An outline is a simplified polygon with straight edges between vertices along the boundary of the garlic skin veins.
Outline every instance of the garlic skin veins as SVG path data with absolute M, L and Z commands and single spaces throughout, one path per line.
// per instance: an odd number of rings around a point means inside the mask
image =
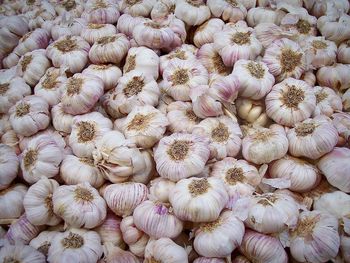
M 28 263 L 42 263 L 46 262 L 45 256 L 40 252 L 31 246 L 22 244 L 18 244 L 14 245 L 5 244 L 1 249 L 0 259 L 2 262 L 6 262 L 7 260 L 11 260 L 15 262 Z
M 9 146 L 4 144 L 0 144 L 0 191 L 5 189 L 8 188 L 11 183 L 16 177 L 18 172 L 19 164 L 19 160 L 14 150 Z
M 15 184 L 5 189 L 1 190 L 0 191 L 0 219 L 17 218 L 22 215 L 24 211 L 23 202 L 24 197 L 28 189 L 28 187 L 22 184 Z
M 175 215 L 182 220 L 194 222 L 210 222 L 215 220 L 219 217 L 220 213 L 225 206 L 229 198 L 228 194 L 224 186 L 224 184 L 220 179 L 211 177 L 207 178 L 198 178 L 192 177 L 192 178 L 180 180 L 170 194 L 169 200 L 174 210 Z M 205 202 L 206 206 L 199 205 Z

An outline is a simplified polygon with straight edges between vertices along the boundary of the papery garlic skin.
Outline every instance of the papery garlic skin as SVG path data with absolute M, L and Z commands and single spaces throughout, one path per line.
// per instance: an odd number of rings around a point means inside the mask
M 329 152 L 333 150 L 338 141 L 338 135 L 337 131 L 328 118 L 322 115 L 321 115 L 311 119 L 307 119 L 300 123 L 296 124 L 295 128 L 291 129 L 287 132 L 287 135 L 289 143 L 289 151 L 293 156 L 298 157 L 302 156 L 313 159 L 317 159 Z
M 331 88 L 337 91 L 343 92 L 343 91 L 347 90 L 350 84 L 350 76 L 348 73 L 350 68 L 350 64 L 345 64 L 335 63 L 334 65 L 328 66 L 323 67 L 318 70 L 316 75 L 318 84 L 321 86 L 326 86 Z
M 134 17 L 138 17 L 140 16 L 145 17 L 149 16 L 150 13 L 152 9 L 156 2 L 157 1 L 151 0 L 131 1 L 126 0 L 122 0 L 119 4 L 120 9 L 122 13 L 127 14 L 128 14 Z
M 8 113 L 9 109 L 18 101 L 22 99 L 26 96 L 31 94 L 31 89 L 29 85 L 27 85 L 23 79 L 18 77 L 13 77 L 10 81 L 6 82 L 1 81 L 0 88 L 0 113 Z
M 81 31 L 81 32 L 80 36 L 87 42 L 91 45 L 93 45 L 98 39 L 109 36 L 114 35 L 117 33 L 116 27 L 110 24 L 100 24 L 88 23 Z
M 346 14 L 342 14 L 339 18 L 339 16 L 331 15 L 327 16 L 327 15 L 320 17 L 317 22 L 317 27 L 321 34 L 328 40 L 333 41 L 337 44 L 341 43 L 342 41 L 347 40 L 350 38 L 350 28 L 347 26 L 350 20 L 350 16 Z
M 266 108 L 266 112 L 269 117 L 279 124 L 289 126 L 293 126 L 297 123 L 303 121 L 311 116 L 316 107 L 316 97 L 311 87 L 306 82 L 292 78 L 288 78 L 277 84 L 274 85 L 270 93 L 266 96 L 265 100 Z
M 26 148 L 22 153 L 20 157 L 21 166 L 23 177 L 28 183 L 32 184 L 40 180 L 42 176 L 49 178 L 56 176 L 59 172 L 59 166 L 63 158 L 63 154 L 62 150 L 56 142 L 56 141 L 47 135 L 41 135 L 31 140 L 28 144 Z
M 168 237 L 169 238 L 175 238 L 182 232 L 183 228 L 183 222 L 174 215 L 171 208 L 165 204 L 152 201 L 148 200 L 143 202 L 136 207 L 134 211 L 133 217 L 134 223 L 136 227 L 144 232 L 151 237 L 156 238 Z
M 295 42 L 286 38 L 282 38 L 272 43 L 266 50 L 264 56 L 262 60 L 268 67 L 271 74 L 274 75 L 277 81 L 281 81 L 286 78 L 291 77 L 298 79 L 300 78 L 302 74 L 306 69 L 306 58 L 304 53 L 299 45 Z
M 167 238 L 161 238 L 157 240 L 150 240 L 147 245 L 145 251 L 145 261 L 148 262 L 156 261 L 160 262 L 175 263 L 188 263 L 188 256 L 185 249 L 175 243 L 171 239 Z
M 159 201 L 164 203 L 168 203 L 169 201 L 169 195 L 171 191 L 175 186 L 175 183 L 167 179 L 160 177 L 158 177 L 150 182 L 149 192 L 149 198 L 150 200 Z
M 4 144 L 0 144 L 0 190 L 6 189 L 16 177 L 18 172 L 19 165 L 19 161 L 17 156 L 14 150 L 9 146 Z
M 349 164 L 348 159 L 350 155 L 350 150 L 346 148 L 341 148 L 335 147 L 331 152 L 325 155 L 318 161 L 317 166 L 322 172 L 326 177 L 328 182 L 332 185 L 336 187 L 344 192 L 348 193 L 350 192 L 349 169 Z
M 207 257 L 227 257 L 241 244 L 245 230 L 243 222 L 236 217 L 232 211 L 224 211 L 219 217 L 216 221 L 208 223 L 201 224 L 195 232 L 194 245 L 195 250 L 201 255 Z M 223 243 L 226 246 L 222 246 Z
M 316 98 L 316 107 L 312 115 L 313 117 L 319 115 L 325 115 L 329 117 L 335 112 L 337 111 L 341 111 L 342 109 L 342 104 L 341 99 L 335 92 L 335 91 L 327 87 L 316 86 L 314 88 L 313 87 Z
M 60 167 L 60 176 L 67 185 L 73 185 L 82 183 L 87 181 L 91 185 L 96 188 L 101 187 L 105 180 L 102 174 L 94 164 L 93 158 L 80 158 L 74 155 L 65 155 L 65 156 Z
M 289 180 L 291 185 L 287 188 L 296 192 L 305 192 L 309 191 L 317 186 L 321 179 L 321 175 L 319 170 L 313 165 L 304 160 L 287 155 L 282 158 L 278 160 L 272 162 L 269 166 L 269 173 L 270 177 L 275 178 L 280 178 L 284 179 Z
M 113 125 L 110 119 L 105 117 L 100 113 L 96 112 L 92 112 L 83 115 L 75 116 L 72 123 L 72 129 L 71 133 L 69 137 L 69 144 L 72 149 L 74 154 L 78 157 L 92 158 L 92 153 L 95 148 L 95 141 L 102 137 L 105 133 L 111 130 Z
M 105 23 L 112 24 L 116 23 L 120 15 L 117 4 L 111 1 L 99 0 L 95 0 L 93 1 L 88 1 L 88 3 L 85 7 L 84 11 L 81 16 L 84 20 L 85 19 L 90 22 L 102 24 Z
M 174 10 L 176 1 L 174 0 L 163 0 L 155 2 L 150 15 L 152 19 L 157 19 L 162 18 L 174 13 Z
M 231 1 L 221 0 L 217 1 L 213 0 L 208 0 L 207 4 L 210 9 L 211 13 L 216 17 L 222 17 L 223 21 L 236 22 L 240 20 L 244 20 L 245 16 L 247 15 L 247 11 L 245 7 L 241 2 Z
M 180 180 L 172 191 L 169 200 L 173 207 L 175 215 L 182 220 L 194 222 L 210 222 L 216 220 L 219 216 L 221 211 L 228 201 L 228 194 L 221 179 L 211 177 L 207 178 L 194 178 L 184 179 Z M 204 202 L 206 206 L 200 205 Z
M 34 238 L 30 241 L 29 245 L 34 248 L 38 251 L 42 253 L 47 258 L 49 247 L 50 249 L 51 243 L 56 234 L 60 232 L 57 231 L 42 231 L 38 236 Z
M 288 140 L 285 132 L 283 127 L 276 124 L 272 124 L 269 129 L 265 128 L 259 128 L 255 130 L 252 134 L 249 134 L 243 138 L 242 143 L 242 153 L 245 159 L 256 164 L 268 163 L 274 160 L 282 158 L 286 154 L 288 150 Z
M 201 24 L 210 18 L 210 11 L 209 7 L 205 5 L 204 1 L 200 0 L 198 1 L 184 0 L 180 0 L 176 2 L 175 10 L 175 14 L 176 16 L 187 24 L 192 26 Z
M 60 223 L 61 219 L 53 213 L 53 207 L 52 198 L 53 192 L 60 186 L 56 181 L 52 179 L 43 178 L 29 188 L 25 196 L 23 203 L 27 218 L 32 224 L 37 225 L 48 225 L 52 226 L 56 225 Z
M 199 48 L 203 45 L 208 43 L 212 43 L 214 42 L 214 38 L 213 36 L 214 34 L 222 29 L 224 25 L 224 22 L 220 19 L 216 18 L 212 18 L 207 21 L 198 27 L 194 34 L 193 41 L 195 45 Z
M 52 107 L 51 111 L 52 123 L 54 128 L 58 131 L 66 133 L 70 133 L 71 132 L 73 120 L 74 116 L 65 112 L 64 111 L 61 103 L 58 104 Z
M 61 100 L 62 107 L 65 112 L 74 115 L 82 114 L 86 113 L 91 110 L 99 99 L 103 94 L 104 89 L 102 80 L 95 76 L 91 75 L 87 75 L 79 73 L 76 73 L 64 83 L 62 88 L 63 92 Z
M 31 95 L 24 98 L 11 107 L 9 111 L 10 117 L 9 119 L 12 127 L 17 134 L 25 136 L 30 136 L 36 133 L 40 130 L 44 129 L 48 126 L 50 121 L 49 110 L 49 106 L 45 100 L 35 95 Z
M 88 60 L 88 52 L 90 48 L 89 44 L 82 38 L 78 36 L 63 36 L 58 39 L 48 46 L 46 51 L 47 57 L 51 59 L 52 62 L 55 67 L 64 67 L 72 73 L 82 72 L 81 71 L 85 66 Z
M 48 253 L 48 261 L 54 263 L 61 263 L 71 261 L 77 262 L 81 261 L 86 262 L 96 262 L 101 257 L 103 252 L 100 236 L 95 231 L 91 231 L 83 229 L 71 228 L 64 232 L 59 232 L 53 239 L 50 247 Z
M 104 91 L 109 90 L 116 86 L 120 77 L 122 76 L 122 73 L 120 69 L 116 66 L 112 64 L 108 64 L 106 65 L 90 65 L 85 69 L 83 70 L 82 74 L 86 74 L 93 75 L 97 77 L 101 78 L 104 84 Z
M 245 232 L 241 246 L 240 245 L 240 250 L 249 260 L 259 262 L 284 263 L 288 263 L 288 258 L 287 254 L 279 240 L 277 238 L 267 235 L 262 234 L 248 229 Z
M 191 134 L 173 133 L 172 135 L 162 138 L 157 146 L 154 150 L 154 157 L 157 170 L 161 177 L 169 179 L 176 182 L 183 178 L 185 178 L 196 175 L 203 171 L 210 154 L 208 139 L 199 135 Z
M 23 204 L 23 200 L 26 193 L 28 189 L 26 185 L 20 184 L 16 184 L 14 185 L 9 187 L 0 191 L 0 219 L 17 218 L 22 215 L 24 211 Z
M 14 261 L 12 262 L 31 263 L 45 263 L 46 261 L 45 256 L 34 248 L 32 246 L 20 244 L 15 244 L 17 245 L 6 245 L 1 248 L 0 253 L 0 261 L 5 262 L 9 260 Z
M 62 20 L 59 24 L 55 25 L 52 26 L 50 30 L 51 32 L 52 39 L 55 40 L 59 39 L 61 37 L 69 35 L 80 36 L 82 29 L 89 23 L 84 19 L 78 18 L 72 19 L 74 18 L 70 18 L 66 21 Z M 80 13 L 79 15 L 76 17 L 80 17 Z
M 300 262 L 325 262 L 336 256 L 338 252 L 340 243 L 340 238 L 338 232 L 338 223 L 337 218 L 330 214 L 318 211 L 305 211 L 300 213 L 297 228 L 291 232 L 290 239 L 290 251 L 293 258 Z
M 282 19 L 285 15 L 286 14 L 284 11 L 280 10 L 276 10 L 266 7 L 256 7 L 250 9 L 247 14 L 247 18 L 246 19 L 249 26 L 254 27 L 262 23 L 273 23 L 277 25 L 280 25 Z
M 170 103 L 167 107 L 167 118 L 169 122 L 169 124 L 168 129 L 172 132 L 180 132 L 191 133 L 195 125 L 199 123 L 200 119 L 193 111 L 192 104 L 193 103 L 187 102 L 178 101 Z
M 64 219 L 66 224 L 75 227 L 93 228 L 97 226 L 102 223 L 106 216 L 106 204 L 103 198 L 99 195 L 98 191 L 89 184 L 90 183 L 85 182 L 80 184 L 74 185 L 63 185 L 58 187 L 52 196 L 54 213 Z
M 346 41 L 346 42 L 341 43 L 338 48 L 337 53 L 337 58 L 338 62 L 346 64 L 349 64 L 350 62 L 350 41 Z
M 136 207 L 144 201 L 147 200 L 148 190 L 144 184 L 131 182 L 125 182 L 127 183 L 114 184 L 108 185 L 103 192 L 103 196 L 108 206 L 116 215 L 121 216 L 127 216 L 131 215 Z
M 269 119 L 265 111 L 265 104 L 261 101 L 256 101 L 249 99 L 238 98 L 235 103 L 237 107 L 238 112 L 238 116 L 247 122 L 256 125 L 264 126 L 265 128 L 269 121 Z

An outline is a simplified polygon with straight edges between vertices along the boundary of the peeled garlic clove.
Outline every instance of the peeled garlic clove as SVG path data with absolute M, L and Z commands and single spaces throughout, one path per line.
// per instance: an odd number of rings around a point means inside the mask
M 92 1 L 85 7 L 84 11 L 81 16 L 84 20 L 85 19 L 90 22 L 96 23 L 103 24 L 103 23 L 112 24 L 116 23 L 120 15 L 118 8 L 118 5 L 115 3 L 103 0 L 94 0 L 96 1 Z
M 316 75 L 317 77 L 317 81 L 320 86 L 326 86 L 331 88 L 337 91 L 343 92 L 347 90 L 350 84 L 350 75 L 348 74 L 350 67 L 350 65 L 346 64 L 342 64 L 336 63 L 334 65 L 328 66 L 323 67 L 318 70 Z
M 44 255 L 31 246 L 27 245 L 19 244 L 15 244 L 17 245 L 5 245 L 5 246 L 1 248 L 0 261 L 5 262 L 9 260 L 16 262 L 31 263 L 44 263 L 46 262 L 45 255 Z
M 253 124 L 254 125 L 258 125 L 264 127 L 268 124 L 270 120 L 267 116 L 264 103 L 261 101 L 254 101 L 250 99 L 237 98 L 236 103 L 235 103 L 237 107 L 238 111 L 238 116 L 249 123 Z
M 220 19 L 214 18 L 212 18 L 207 21 L 198 27 L 194 34 L 193 43 L 199 48 L 205 44 L 209 43 L 213 43 L 214 41 L 213 34 L 221 30 L 224 25 L 224 22 Z
M 27 186 L 20 184 L 16 184 L 14 185 L 9 187 L 0 191 L 0 219 L 19 218 L 17 217 L 21 216 L 24 211 L 23 202 L 24 197 L 28 189 Z
M 60 103 L 52 107 L 51 112 L 52 122 L 53 126 L 57 131 L 69 134 L 70 133 L 72 128 L 73 118 L 74 116 L 63 111 L 62 103 Z
M 19 161 L 17 156 L 14 150 L 9 146 L 4 144 L 0 144 L 0 190 L 6 189 L 16 177 L 18 172 L 19 165 Z
M 289 151 L 293 156 L 297 157 L 302 156 L 313 159 L 317 159 L 329 152 L 331 152 L 337 143 L 338 141 L 338 134 L 336 128 L 332 124 L 328 118 L 322 115 L 316 117 L 313 119 L 307 119 L 300 123 L 296 124 L 295 128 L 291 129 L 287 132 L 287 135 L 289 143 Z
M 319 115 L 325 115 L 329 117 L 335 112 L 337 111 L 341 111 L 342 109 L 342 105 L 341 98 L 331 89 L 327 87 L 314 86 L 314 91 L 316 98 L 316 107 L 313 113 L 313 117 Z
M 30 241 L 29 245 L 34 248 L 39 252 L 41 252 L 46 258 L 48 255 L 48 251 L 51 245 L 51 243 L 56 234 L 60 232 L 56 231 L 42 231 L 38 236 L 34 238 Z
M 247 11 L 245 7 L 241 2 L 232 1 L 218 0 L 220 1 L 210 0 L 206 3 L 210 9 L 211 13 L 216 17 L 222 17 L 223 21 L 236 22 L 240 20 L 244 20 L 245 16 L 247 15 Z
M 230 255 L 241 243 L 243 238 L 244 232 L 244 225 L 242 221 L 235 217 L 234 213 L 231 211 L 226 211 L 221 214 L 217 220 L 209 223 L 202 223 L 196 231 L 195 230 L 194 247 L 195 249 L 200 255 L 208 257 L 226 257 Z M 222 244 L 227 244 L 223 247 Z
M 346 64 L 349 64 L 350 62 L 350 42 L 349 40 L 340 44 L 337 51 L 337 58 L 338 62 Z
M 195 125 L 199 123 L 200 119 L 194 112 L 193 110 L 192 103 L 188 102 L 177 101 L 170 103 L 167 107 L 166 112 L 167 110 L 167 118 L 169 122 L 169 124 L 168 129 L 172 132 L 180 132 L 191 133 Z
M 210 10 L 208 6 L 206 6 L 205 2 L 201 0 L 199 1 L 191 1 L 181 0 L 176 2 L 175 11 L 175 15 L 184 22 L 189 25 L 199 25 L 201 24 L 210 18 Z
M 158 177 L 150 182 L 149 193 L 150 191 L 149 199 L 152 200 L 167 203 L 169 202 L 169 194 L 174 187 L 175 187 L 175 183 L 169 180 L 164 178 Z
M 112 64 L 109 64 L 105 65 L 90 65 L 85 69 L 83 70 L 82 74 L 86 74 L 93 75 L 97 77 L 101 78 L 104 84 L 104 91 L 109 90 L 113 88 L 117 85 L 119 79 L 122 75 L 122 73 L 120 69 L 116 66 Z

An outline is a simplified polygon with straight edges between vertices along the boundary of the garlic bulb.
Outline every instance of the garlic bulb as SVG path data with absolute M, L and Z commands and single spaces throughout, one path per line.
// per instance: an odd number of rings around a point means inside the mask
M 93 160 L 89 158 L 80 158 L 73 155 L 65 155 L 65 156 L 60 167 L 60 176 L 65 183 L 65 184 L 72 185 L 79 184 L 84 182 L 88 182 L 91 185 L 96 188 L 101 187 L 105 180 L 102 174 L 94 164 Z
M 220 19 L 215 18 L 211 18 L 197 28 L 194 34 L 193 41 L 195 45 L 199 48 L 203 45 L 209 43 L 213 43 L 214 41 L 214 33 L 221 31 L 224 25 L 224 22 Z
M 327 14 L 331 14 L 336 10 L 339 12 L 343 13 L 347 13 L 349 9 L 349 5 L 348 1 L 340 0 L 337 1 L 333 0 L 322 1 L 308 0 L 304 0 L 305 7 L 307 8 L 310 13 L 319 18 L 320 17 Z
M 321 34 L 328 40 L 334 41 L 337 44 L 341 43 L 342 41 L 347 40 L 350 38 L 350 27 L 349 29 L 348 24 L 350 21 L 350 16 L 346 14 L 342 14 L 339 18 L 339 16 L 332 15 L 328 15 L 320 17 L 317 22 L 317 27 Z
M 346 64 L 349 64 L 350 62 L 350 42 L 348 39 L 348 41 L 341 43 L 338 48 L 337 53 L 337 58 L 338 62 Z
M 6 245 L 0 249 L 0 261 L 3 262 L 12 262 L 31 263 L 44 263 L 46 262 L 45 257 L 42 253 L 38 251 L 31 246 L 21 244 L 18 244 L 14 245 Z
M 161 238 L 157 240 L 150 240 L 147 244 L 145 251 L 145 262 L 157 262 L 178 263 L 188 263 L 188 257 L 185 249 L 175 243 L 171 239 L 167 238 Z
M 342 139 L 343 140 L 349 140 L 350 136 L 350 115 L 346 113 L 340 112 L 336 113 L 335 113 L 331 116 L 332 120 L 332 123 L 338 131 L 339 135 Z
M 313 165 L 302 159 L 297 158 L 287 155 L 284 156 L 284 157 L 278 160 L 272 162 L 269 166 L 269 173 L 270 177 L 274 178 L 278 178 L 285 179 L 290 181 L 290 185 L 289 189 L 296 192 L 307 192 L 316 187 L 321 179 L 321 175 L 318 169 Z
M 256 101 L 249 99 L 238 98 L 235 103 L 237 107 L 238 112 L 238 116 L 245 121 L 254 125 L 266 126 L 268 124 L 269 120 L 269 119 L 265 111 L 265 104 L 261 101 Z
M 23 200 L 25 195 L 27 191 L 27 186 L 20 184 L 16 184 L 14 185 L 9 187 L 0 191 L 0 219 L 17 218 L 24 212 L 23 204 Z
M 25 53 L 18 62 L 16 70 L 17 70 L 17 76 L 22 77 L 25 82 L 32 87 L 36 85 L 45 72 L 50 66 L 50 62 L 46 56 L 45 54 L 45 50 L 43 49 L 39 49 L 29 52 Z
M 116 23 L 120 15 L 117 4 L 112 2 L 113 1 L 101 0 L 91 0 L 93 1 L 88 1 L 84 11 L 81 16 L 84 20 L 85 19 L 90 22 L 94 23 L 103 24 L 103 23 L 112 24 Z
M 136 207 L 133 214 L 133 220 L 136 227 L 144 232 L 151 237 L 156 238 L 168 237 L 169 238 L 175 238 L 182 232 L 183 228 L 183 222 L 176 217 L 173 213 L 172 208 L 165 204 L 161 203 L 155 202 L 149 200 L 143 202 Z
M 6 56 L 4 55 L 12 51 L 16 46 L 18 44 L 19 38 L 18 36 L 11 32 L 10 31 L 9 29 L 5 27 L 1 27 L 0 32 L 1 39 L 0 42 L 0 55 L 1 53 L 2 57 Z M 6 42 L 5 40 L 6 38 Z
M 128 14 L 134 17 L 138 17 L 140 16 L 145 17 L 149 16 L 150 13 L 152 9 L 156 2 L 157 1 L 151 0 L 142 0 L 138 1 L 122 0 L 119 4 L 120 9 L 122 13 L 127 14 Z
M 114 246 L 110 243 L 108 243 L 103 246 L 104 252 L 104 258 L 96 262 L 99 263 L 121 263 L 125 262 L 132 263 L 139 263 L 141 262 L 139 258 L 138 258 L 132 253 L 128 251 L 123 250 L 116 246 Z
M 19 140 L 15 131 L 11 129 L 9 129 L 2 135 L 1 139 L 1 143 L 2 143 L 9 146 L 14 150 L 15 150 L 16 154 L 20 154 L 21 151 L 18 146 Z
M 297 226 L 295 230 L 291 231 L 290 238 L 290 251 L 293 258 L 300 262 L 325 262 L 333 258 L 335 258 L 338 252 L 340 244 L 340 238 L 338 232 L 338 220 L 332 215 L 324 212 L 313 210 L 315 211 L 305 211 L 300 213 Z
M 210 0 L 206 3 L 210 9 L 210 10 L 215 17 L 222 17 L 223 21 L 236 22 L 240 20 L 244 20 L 247 14 L 247 10 L 242 2 L 238 1 L 232 1 L 220 0 L 218 1 Z
M 72 129 L 71 133 L 69 137 L 69 144 L 72 149 L 74 154 L 79 157 L 92 158 L 92 153 L 95 148 L 95 141 L 102 137 L 105 133 L 111 130 L 113 125 L 110 119 L 105 117 L 100 113 L 96 112 L 93 112 L 82 115 L 74 116 L 72 124 Z
M 53 192 L 60 186 L 56 181 L 52 179 L 48 179 L 44 177 L 30 187 L 27 192 L 24 199 L 23 204 L 28 221 L 35 225 L 48 225 L 52 226 L 56 225 L 60 223 L 61 219 L 54 214 L 53 209 L 53 205 L 52 198 Z
M 176 1 L 174 0 L 163 0 L 155 2 L 150 15 L 152 19 L 157 19 L 162 18 L 174 13 L 175 5 Z
M 70 261 L 77 262 L 81 261 L 84 262 L 96 262 L 101 257 L 103 252 L 100 236 L 95 231 L 91 231 L 83 229 L 72 228 L 64 232 L 58 232 L 53 239 L 50 247 L 48 253 L 48 262 L 57 263 L 61 263 Z
M 343 94 L 342 99 L 343 107 L 344 111 L 345 111 L 349 112 L 350 110 L 350 89 L 349 89 Z
M 295 42 L 286 38 L 282 38 L 273 42 L 266 50 L 264 56 L 262 60 L 268 67 L 271 74 L 275 76 L 277 81 L 281 81 L 286 78 L 291 77 L 299 79 L 306 68 L 306 58 L 304 53 L 299 45 Z
M 331 88 L 337 91 L 344 91 L 349 88 L 350 82 L 350 75 L 348 74 L 350 67 L 350 65 L 346 64 L 340 64 L 336 63 L 336 64 L 330 66 L 326 66 L 321 68 L 318 70 L 316 75 L 317 77 L 317 81 L 320 86 L 326 86 Z
M 4 144 L 0 144 L 0 190 L 6 189 L 16 177 L 18 172 L 19 162 L 18 158 L 14 150 L 9 146 Z
M 169 195 L 171 191 L 175 186 L 175 183 L 167 179 L 160 177 L 158 177 L 150 182 L 149 191 L 150 192 L 149 196 L 148 196 L 150 200 L 159 201 L 159 202 L 168 203 L 169 201 Z
M 178 132 L 191 133 L 195 125 L 199 123 L 200 119 L 201 118 L 197 117 L 195 113 L 193 112 L 192 103 L 188 102 L 187 102 L 178 101 L 170 103 L 167 107 L 167 118 L 169 122 L 169 124 L 168 129 L 172 132 Z
M 133 108 L 133 109 L 122 122 L 120 129 L 123 133 L 126 138 L 135 143 L 138 147 L 145 148 L 151 148 L 162 138 L 168 124 L 168 120 L 166 116 L 154 107 L 149 105 L 143 106 L 137 106 Z
M 71 132 L 73 120 L 74 116 L 63 111 L 62 103 L 60 103 L 52 107 L 51 112 L 52 122 L 53 126 L 57 131 L 65 133 L 69 133 Z
M 49 106 L 53 106 L 59 103 L 60 101 L 63 90 L 62 89 L 62 84 L 66 82 L 67 80 L 66 74 L 60 69 L 59 69 L 52 67 L 48 69 L 47 70 L 44 76 L 40 79 L 38 84 L 35 86 L 34 90 L 34 94 L 38 96 L 43 98 L 49 105 Z
M 88 23 L 85 19 L 77 18 L 70 17 L 70 18 L 65 20 L 63 16 L 61 23 L 58 24 L 51 27 L 51 35 L 53 40 L 57 40 L 61 37 L 70 35 L 79 36 L 81 35 L 82 30 L 86 27 Z M 80 13 L 79 15 L 76 17 L 80 17 Z M 66 1 L 67 2 L 71 0 Z
M 52 63 L 55 67 L 61 67 L 65 68 L 72 73 L 76 73 L 81 71 L 85 66 L 88 60 L 88 52 L 90 48 L 89 44 L 82 38 L 78 36 L 73 36 L 67 35 L 69 36 L 63 36 L 49 45 L 46 51 L 47 57 L 51 59 Z
M 227 257 L 241 244 L 245 230 L 243 222 L 236 217 L 232 211 L 224 211 L 217 220 L 209 223 L 202 223 L 199 227 L 195 232 L 194 245 L 195 250 L 201 255 L 207 257 Z M 221 245 L 225 244 L 225 246 Z
M 246 21 L 247 19 L 247 22 L 250 27 L 254 27 L 258 25 L 258 24 L 267 23 L 273 23 L 277 25 L 280 25 L 282 18 L 287 14 L 283 11 L 279 9 L 275 9 L 267 7 L 263 7 L 259 6 L 259 7 L 252 8 L 248 11 Z
M 201 25 L 204 22 L 210 18 L 211 14 L 209 7 L 207 6 L 203 0 L 180 0 L 176 2 L 175 10 L 175 14 L 176 16 L 187 24 L 193 26 L 197 25 Z
M 128 245 L 131 252 L 137 256 L 142 257 L 144 256 L 144 251 L 149 239 L 148 235 L 147 235 L 141 231 L 134 225 L 133 216 L 123 217 L 120 227 L 121 231 L 122 231 L 123 239 Z
M 106 65 L 90 65 L 85 69 L 83 70 L 82 74 L 94 75 L 95 76 L 100 78 L 103 82 L 104 86 L 104 91 L 109 90 L 116 86 L 120 77 L 122 76 L 122 73 L 120 69 L 116 66 L 112 64 L 108 64 Z
M 110 24 L 100 24 L 88 23 L 82 30 L 80 36 L 91 45 L 93 45 L 98 39 L 109 36 L 114 35 L 117 33 L 116 27 Z
M 216 258 L 209 258 L 203 257 L 199 257 L 197 258 L 192 262 L 195 263 L 225 263 L 226 261 L 227 260 Z M 235 261 L 234 261 L 234 263 L 239 263 Z
M 232 73 L 239 78 L 239 93 L 241 97 L 250 98 L 256 100 L 261 99 L 270 92 L 275 81 L 273 75 L 269 71 L 268 67 L 262 62 L 257 62 L 246 60 L 241 59 L 236 62 Z
M 317 159 L 329 152 L 333 150 L 338 141 L 338 134 L 336 129 L 327 117 L 321 115 L 311 119 L 307 119 L 300 123 L 296 124 L 295 128 L 291 129 L 287 132 L 287 135 L 289 143 L 289 151 L 293 156 L 297 157 L 302 156 L 313 159 Z
M 124 34 L 130 38 L 132 35 L 133 30 L 136 25 L 146 20 L 145 17 L 136 16 L 132 16 L 126 13 L 123 13 L 118 20 L 117 25 L 117 31 Z M 149 0 L 145 0 L 148 1 L 150 1 Z
M 26 148 L 22 153 L 20 157 L 20 163 L 23 175 L 23 177 L 28 183 L 32 184 L 40 180 L 42 176 L 49 178 L 56 176 L 59 172 L 59 167 L 61 162 L 63 158 L 63 154 L 62 149 L 53 138 L 48 135 L 40 135 L 29 142 Z
M 219 32 L 214 35 L 214 48 L 218 51 L 222 58 L 223 62 L 226 66 L 232 67 L 237 60 L 242 59 L 248 59 L 253 60 L 260 54 L 262 50 L 262 44 L 258 41 L 252 28 L 245 26 L 241 26 L 237 25 L 237 26 L 228 27 L 224 28 L 222 32 Z
M 225 206 L 228 200 L 228 194 L 223 183 L 220 179 L 212 177 L 206 178 L 194 178 L 184 179 L 180 180 L 172 191 L 169 200 L 173 207 L 175 215 L 182 220 L 194 222 L 210 222 L 215 220 L 219 217 L 220 213 Z M 205 202 L 205 206 L 201 205 Z
M 322 115 L 331 116 L 334 112 L 343 110 L 342 109 L 342 104 L 341 99 L 335 92 L 335 91 L 327 87 L 315 86 L 314 89 L 313 87 L 316 98 L 316 107 L 312 115 L 313 117 L 318 115 Z
M 349 169 L 349 163 L 348 159 L 350 155 L 350 150 L 346 148 L 341 148 L 335 147 L 333 151 L 325 155 L 318 161 L 317 166 L 325 176 L 330 184 L 336 187 L 344 192 L 348 193 L 350 192 Z
M 144 201 L 147 200 L 148 189 L 144 184 L 131 182 L 125 182 L 127 183 L 113 184 L 109 185 L 104 189 L 103 196 L 108 206 L 116 215 L 121 216 L 127 216 L 131 215 L 136 207 Z
M 160 140 L 158 145 L 154 150 L 154 157 L 157 170 L 161 177 L 169 179 L 175 182 L 181 179 L 196 175 L 202 172 L 210 154 L 209 145 L 209 140 L 202 136 L 193 134 L 177 133 L 173 133 L 171 136 L 164 137 Z
M 49 110 L 49 106 L 45 100 L 37 96 L 31 95 L 24 98 L 11 107 L 9 111 L 10 117 L 9 119 L 12 127 L 17 134 L 25 136 L 30 136 L 36 133 L 40 130 L 44 129 L 49 125 L 50 119 Z
M 55 234 L 60 233 L 57 231 L 42 231 L 38 236 L 34 238 L 30 241 L 29 245 L 34 248 L 39 252 L 40 252 L 46 257 L 47 257 L 49 248 L 50 248 L 52 240 L 57 235 Z
M 233 157 L 237 155 L 240 149 L 241 145 L 241 139 L 243 136 L 238 123 L 233 122 L 232 119 L 226 116 L 222 116 L 217 118 L 207 118 L 202 121 L 194 127 L 192 133 L 202 136 L 208 137 L 210 141 L 209 147 L 210 151 L 210 158 L 214 158 L 218 160 L 222 159 L 226 157 Z
M 9 109 L 18 101 L 22 99 L 26 96 L 31 94 L 31 90 L 30 86 L 27 85 L 23 79 L 18 77 L 13 77 L 10 81 L 6 82 L 1 81 L 0 88 L 0 113 L 8 113 Z
M 157 82 L 153 78 L 153 77 L 144 72 L 138 70 L 134 70 L 125 74 L 119 79 L 117 87 L 113 89 L 108 92 L 101 98 L 102 104 L 108 114 L 115 118 L 121 117 L 130 113 L 135 106 L 141 106 L 146 105 L 157 106 L 160 92 Z
M 271 92 L 267 95 L 265 99 L 266 107 L 266 112 L 269 117 L 279 124 L 289 126 L 293 126 L 297 123 L 303 121 L 311 116 L 314 111 L 316 107 L 316 98 L 314 92 L 310 86 L 304 81 L 291 78 L 288 78 L 283 81 L 273 86 Z
M 58 187 L 53 194 L 52 201 L 53 199 L 53 207 L 54 213 L 64 219 L 65 223 L 71 226 L 76 227 L 93 228 L 97 226 L 102 223 L 106 216 L 106 204 L 103 198 L 99 195 L 98 191 L 89 184 L 90 183 L 85 182 L 80 184 L 74 185 L 63 185 Z
M 11 125 L 9 121 L 9 115 L 1 114 L 0 112 L 0 136 L 3 136 L 7 131 L 11 130 Z
M 240 248 L 240 250 L 244 256 L 245 256 L 252 262 L 263 263 L 261 262 L 280 263 L 288 263 L 288 256 L 281 243 L 277 238 L 267 235 L 262 234 L 248 229 L 246 229 Z
M 256 164 L 268 163 L 274 160 L 282 158 L 286 154 L 288 150 L 288 140 L 285 132 L 283 127 L 277 124 L 273 124 L 268 128 L 259 127 L 254 129 L 251 134 L 245 136 L 242 141 L 242 153 L 245 159 Z
M 71 77 L 64 83 L 62 88 L 63 92 L 61 100 L 63 110 L 67 113 L 75 115 L 86 113 L 91 110 L 102 95 L 104 90 L 103 83 L 101 79 L 92 75 L 88 75 L 77 73 Z

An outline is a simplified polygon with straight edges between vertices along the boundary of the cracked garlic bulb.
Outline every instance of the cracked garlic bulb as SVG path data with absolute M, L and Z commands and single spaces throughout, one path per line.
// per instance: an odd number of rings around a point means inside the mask
M 264 102 L 260 100 L 256 101 L 250 99 L 238 98 L 235 102 L 238 112 L 238 116 L 245 121 L 254 125 L 257 125 L 265 127 L 269 122 L 270 119 L 268 117 L 265 110 L 265 106 Z

